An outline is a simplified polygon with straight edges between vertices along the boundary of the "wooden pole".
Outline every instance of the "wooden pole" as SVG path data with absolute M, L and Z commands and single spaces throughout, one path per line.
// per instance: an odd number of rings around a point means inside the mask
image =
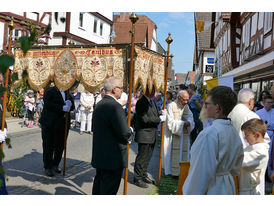
M 69 119 L 69 112 L 71 111 L 67 112 L 66 111 L 65 118 L 65 128 L 64 143 L 64 156 L 63 171 L 63 176 L 65 176 L 66 164 L 66 156 L 67 144 L 67 140 L 69 125 L 70 124 Z M 69 89 L 67 89 L 66 94 L 66 100 L 69 100 Z M 69 45 L 73 45 L 75 44 L 71 37 L 69 42 L 68 43 Z
M 163 109 L 167 108 L 166 107 L 166 102 L 167 86 L 168 71 L 169 65 L 169 59 L 170 45 L 173 40 L 171 38 L 169 32 L 168 36 L 169 35 L 166 41 L 168 44 L 167 57 L 167 61 L 165 75 L 165 79 L 164 94 L 164 98 Z M 161 139 L 160 156 L 159 165 L 158 182 L 158 186 L 160 186 L 161 173 L 162 161 L 163 144 L 164 128 L 164 122 L 162 122 L 161 125 Z
M 6 110 L 7 104 L 7 100 L 8 88 L 9 74 L 10 72 L 9 67 L 6 71 L 5 85 L 4 86 L 6 90 L 4 91 L 3 108 L 2 106 L 3 111 L 2 118 L 1 130 L 4 131 L 5 123 Z M 13 17 L 11 17 L 11 21 L 8 26 L 9 28 L 9 36 L 8 51 L 8 55 L 11 55 L 11 49 L 12 33 L 13 29 L 16 27 L 13 22 Z M 1 150 L 3 150 L 3 145 L 1 142 Z M 1 162 L 1 158 L 0 160 Z
M 66 112 L 65 117 L 65 128 L 64 143 L 64 156 L 63 171 L 63 176 L 65 176 L 66 164 L 66 156 L 67 140 L 68 132 L 69 116 L 69 112 Z M 69 88 L 66 92 L 66 100 L 70 99 L 69 98 Z
M 134 35 L 135 31 L 135 24 L 138 19 L 138 18 L 133 11 L 130 17 L 129 17 L 132 23 L 131 40 L 131 49 L 130 66 L 129 83 L 129 87 L 128 106 L 128 125 L 130 128 L 131 124 L 131 107 L 133 82 L 133 76 L 134 58 L 134 43 L 135 39 Z M 126 195 L 127 195 L 127 188 L 128 172 L 128 168 L 125 168 L 125 174 L 124 185 L 124 189 L 123 194 Z M 127 142 L 127 161 L 129 158 L 129 145 Z

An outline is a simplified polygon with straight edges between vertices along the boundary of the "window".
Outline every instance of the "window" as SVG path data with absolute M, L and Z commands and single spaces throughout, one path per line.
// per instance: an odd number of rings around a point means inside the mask
M 257 30 L 257 18 L 258 14 L 256 12 L 252 17 L 251 33 L 251 36 L 255 35 Z
M 245 48 L 249 46 L 250 42 L 250 19 L 246 22 L 245 27 L 245 32 L 244 36 L 245 36 L 244 40 L 245 44 Z
M 79 19 L 79 26 L 82 27 L 83 27 L 83 14 L 85 13 L 80 12 Z
M 103 33 L 103 23 L 100 23 L 100 34 L 102 37 Z
M 264 34 L 265 34 L 271 30 L 272 28 L 272 12 L 265 12 L 264 25 Z
M 94 26 L 93 31 L 95 33 L 97 33 L 97 20 L 95 18 L 94 22 Z

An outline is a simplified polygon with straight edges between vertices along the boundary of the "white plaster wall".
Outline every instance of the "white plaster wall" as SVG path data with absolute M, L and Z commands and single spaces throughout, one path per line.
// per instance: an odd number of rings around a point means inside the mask
M 113 21 L 113 12 L 106 11 L 104 12 L 105 11 L 100 11 L 99 13 L 110 20 Z
M 96 43 L 101 44 L 105 43 L 109 43 L 110 29 L 111 28 L 109 24 L 87 12 L 83 14 L 83 27 L 79 27 L 79 18 L 80 12 L 72 12 L 71 14 L 71 18 L 70 33 L 81 37 Z M 93 31 L 94 23 L 94 19 L 97 19 L 97 31 L 95 34 Z M 103 32 L 101 36 L 100 34 L 100 24 L 103 23 Z
M 49 21 L 49 14 L 46 14 L 43 20 L 42 19 L 42 23 L 46 24 L 47 26 L 50 22 Z M 40 19 L 42 16 L 41 15 L 43 15 L 43 14 L 41 11 Z
M 54 12 L 52 12 L 52 22 L 51 27 L 52 25 L 52 31 L 51 29 L 50 35 L 52 39 L 49 39 L 48 44 L 49 45 L 62 45 L 62 38 L 58 37 L 53 37 L 53 33 L 56 32 L 65 32 L 65 21 L 63 24 L 60 20 L 61 17 L 66 17 L 66 12 L 58 12 L 58 24 L 55 19 Z
M 26 17 L 35 21 L 37 21 L 37 16 L 39 16 L 35 13 L 31 12 L 27 12 L 26 15 Z
M 157 45 L 155 41 L 153 39 L 152 41 L 151 48 L 150 49 L 154 51 L 158 50 L 157 49 Z
M 20 16 L 23 16 L 24 14 L 24 12 L 11 12 L 18 15 Z
M 3 46 L 4 34 L 4 23 L 2 22 L 0 22 L 0 50 L 3 50 Z

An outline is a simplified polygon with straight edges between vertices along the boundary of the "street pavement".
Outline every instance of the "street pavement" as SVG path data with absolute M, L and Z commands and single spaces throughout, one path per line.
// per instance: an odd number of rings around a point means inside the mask
M 74 128 L 70 130 L 67 144 L 66 167 L 66 174 L 57 174 L 53 177 L 48 177 L 44 175 L 42 156 L 42 148 L 41 129 L 35 125 L 33 128 L 21 127 L 23 120 L 18 118 L 7 118 L 8 136 L 11 140 L 12 149 L 8 149 L 5 144 L 4 147 L 5 158 L 3 163 L 8 179 L 6 183 L 8 192 L 11 195 L 48 195 L 52 194 L 59 195 L 90 195 L 92 191 L 93 181 L 95 174 L 95 169 L 90 165 L 92 148 L 92 135 L 84 133 L 83 135 L 79 135 L 79 130 Z M 144 189 L 136 186 L 133 183 L 133 171 L 135 159 L 137 151 L 137 145 L 134 141 L 130 146 L 127 191 L 127 195 L 145 195 L 155 193 L 157 187 L 154 185 L 149 185 L 149 188 Z M 158 176 L 159 154 L 160 148 L 156 145 L 148 170 L 149 176 L 157 181 Z M 123 178 L 117 195 L 122 195 L 124 187 L 124 178 Z M 60 165 L 63 166 L 63 159 Z
M 42 156 L 42 148 L 41 129 L 35 125 L 33 128 L 21 127 L 22 123 L 22 119 L 16 118 L 7 118 L 8 136 L 11 140 L 12 149 L 8 149 L 4 143 L 4 148 L 5 158 L 3 163 L 8 179 L 6 183 L 8 191 L 10 195 L 48 195 L 52 194 L 59 195 L 90 195 L 92 190 L 93 182 L 95 175 L 95 169 L 90 165 L 92 148 L 92 135 L 85 133 L 81 136 L 78 129 L 70 129 L 67 145 L 66 168 L 66 175 L 58 174 L 51 178 L 44 175 Z M 157 193 L 157 187 L 154 185 L 149 185 L 149 188 L 144 189 L 138 187 L 133 184 L 133 171 L 135 159 L 138 149 L 137 144 L 133 141 L 130 146 L 127 191 L 127 195 L 145 195 Z M 156 145 L 148 169 L 149 177 L 157 181 L 158 177 L 159 160 L 160 152 L 158 145 Z M 122 196 L 124 187 L 124 178 L 122 178 L 118 194 Z M 271 194 L 272 186 L 273 184 L 266 182 L 266 192 Z M 63 159 L 60 165 L 63 166 Z

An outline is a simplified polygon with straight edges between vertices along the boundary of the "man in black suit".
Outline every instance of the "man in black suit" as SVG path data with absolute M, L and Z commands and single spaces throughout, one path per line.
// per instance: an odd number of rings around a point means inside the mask
M 60 162 L 62 158 L 62 154 L 64 149 L 64 141 L 66 120 L 65 115 L 66 113 L 74 110 L 74 106 L 73 99 L 70 95 L 66 99 L 67 92 L 61 91 L 57 87 L 53 86 L 48 89 L 45 93 L 43 98 L 44 104 L 43 110 L 39 122 L 41 125 L 42 131 L 43 161 L 46 175 L 51 177 L 54 176 L 54 172 L 61 173 L 61 169 L 58 167 Z M 67 136 L 70 126 L 70 115 L 67 128 L 68 129 Z
M 145 183 L 151 184 L 155 182 L 149 178 L 147 172 L 148 165 L 152 155 L 156 140 L 157 134 L 157 129 L 158 125 L 161 121 L 165 121 L 165 115 L 160 115 L 160 112 L 158 111 L 156 103 L 152 99 L 155 93 L 154 85 L 151 94 L 147 87 L 145 94 L 137 101 L 136 106 L 136 120 L 135 124 L 136 130 L 135 140 L 138 144 L 138 153 L 136 157 L 134 168 L 134 184 L 138 186 L 143 188 L 147 188 L 149 186 Z
M 104 86 L 106 94 L 100 102 L 96 106 L 93 115 L 92 121 L 93 137 L 92 160 L 91 164 L 96 170 L 96 175 L 94 179 L 92 194 L 95 195 L 113 195 L 117 194 L 119 187 L 123 171 L 123 169 L 127 167 L 128 162 L 127 157 L 127 143 L 132 139 L 132 130 L 128 126 L 126 118 L 121 104 L 117 101 L 120 97 L 123 91 L 123 85 L 122 80 L 115 77 L 111 77 L 104 82 Z

